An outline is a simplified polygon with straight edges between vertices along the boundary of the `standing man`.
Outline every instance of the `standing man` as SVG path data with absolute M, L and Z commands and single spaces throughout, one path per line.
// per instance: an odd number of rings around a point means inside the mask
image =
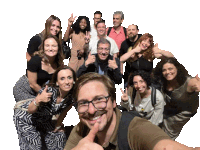
M 137 41 L 142 35 L 143 34 L 138 34 L 139 30 L 138 26 L 133 24 L 131 25 L 129 25 L 127 29 L 127 36 L 128 38 L 123 41 L 121 45 L 120 51 L 119 54 L 120 52 L 120 57 L 127 52 L 129 48 L 134 46 L 134 45 Z
M 119 50 L 121 46 L 121 44 L 126 38 L 126 28 L 122 26 L 122 23 L 124 19 L 124 15 L 122 11 L 116 11 L 115 13 L 114 11 L 113 18 L 113 27 L 111 27 L 107 28 L 107 35 L 113 39 L 114 39 L 117 44 Z
M 181 149 L 188 150 L 193 149 L 174 141 L 170 140 L 170 137 L 161 129 L 147 120 L 137 117 L 130 118 L 131 121 L 128 123 L 125 121 L 130 120 L 123 115 L 128 113 L 121 113 L 119 109 L 116 106 L 116 91 L 114 83 L 105 75 L 100 75 L 96 73 L 87 73 L 80 77 L 76 83 L 74 88 L 74 92 L 73 97 L 74 97 L 75 107 L 79 115 L 80 123 L 73 128 L 66 144 L 64 150 L 101 150 L 105 149 L 112 150 L 122 149 L 122 147 L 128 148 L 132 150 L 174 150 Z M 123 140 L 121 135 L 127 135 Z M 124 132 L 119 132 L 123 130 Z M 126 128 L 127 123 L 128 127 Z
M 102 20 L 102 13 L 100 11 L 96 11 L 94 14 L 94 19 L 93 17 L 94 23 L 95 24 L 91 25 L 91 29 L 90 33 L 91 37 L 93 37 L 97 36 L 97 30 L 96 26 L 98 22 Z

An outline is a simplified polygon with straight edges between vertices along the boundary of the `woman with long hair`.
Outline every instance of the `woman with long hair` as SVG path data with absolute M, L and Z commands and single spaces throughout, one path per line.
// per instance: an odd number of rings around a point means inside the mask
M 75 23 L 73 25 L 73 21 L 74 23 L 76 17 L 75 16 L 74 18 L 72 13 L 71 16 L 68 20 L 68 26 L 64 36 L 63 40 L 66 41 L 69 39 L 71 39 L 72 44 L 71 53 L 71 57 L 69 61 L 69 66 L 76 72 L 79 68 L 84 63 L 84 59 L 85 55 L 84 48 L 85 43 L 86 35 L 89 35 L 90 27 L 90 22 L 88 17 L 84 16 L 79 16 Z
M 154 79 L 162 84 L 162 90 L 166 104 L 164 108 L 164 117 L 162 129 L 174 140 L 177 138 L 181 131 L 184 125 L 188 122 L 191 117 L 195 115 L 199 106 L 199 99 L 198 95 L 200 91 L 200 78 L 197 76 L 193 79 L 188 73 L 184 66 L 177 61 L 177 59 L 173 58 L 167 58 L 159 62 L 153 72 L 154 76 Z
M 29 61 L 33 55 L 35 51 L 38 51 L 39 50 L 39 46 L 40 46 L 45 36 L 52 34 L 51 35 L 57 36 L 57 37 L 61 43 L 62 39 L 62 35 L 61 26 L 61 22 L 59 18 L 53 15 L 52 15 L 46 20 L 45 27 L 45 28 L 41 33 L 37 34 L 30 39 L 27 50 L 26 54 L 26 58 L 28 62 Z
M 56 36 L 52 35 L 47 35 L 49 36 L 44 37 L 41 47 L 41 50 L 35 52 L 33 57 L 27 62 L 27 70 L 26 75 L 23 76 L 18 80 L 13 89 L 13 92 L 16 102 L 26 99 L 35 97 L 37 93 L 46 82 L 51 80 L 53 74 L 56 70 L 58 68 L 63 65 L 63 58 L 64 58 L 63 54 L 59 40 Z
M 153 36 L 147 32 L 140 37 L 134 46 L 135 47 L 130 47 L 126 53 L 120 57 L 121 64 L 124 64 L 122 63 L 127 62 L 126 66 L 127 70 L 127 71 L 124 75 L 124 83 L 127 84 L 128 78 L 128 77 L 132 71 L 133 72 L 139 70 L 143 70 L 147 72 L 151 73 L 153 68 L 153 61 L 155 58 L 172 57 L 173 57 L 173 53 L 172 55 L 170 52 L 162 50 L 159 49 L 157 44 L 154 46 Z M 125 88 L 127 86 L 126 84 Z
M 71 109 L 72 105 L 72 93 L 73 89 L 76 79 L 76 75 L 74 71 L 69 66 L 65 66 L 57 69 L 57 70 L 54 74 L 49 86 L 46 85 L 43 89 L 41 89 L 36 97 L 32 99 L 28 99 L 22 102 L 16 104 L 14 110 L 15 110 L 13 119 L 17 130 L 20 145 L 20 149 L 27 149 L 40 150 L 42 149 L 63 150 L 66 143 L 66 136 L 64 132 L 61 128 L 61 124 L 67 114 L 67 112 Z M 59 115 L 56 124 L 52 119 L 52 115 Z

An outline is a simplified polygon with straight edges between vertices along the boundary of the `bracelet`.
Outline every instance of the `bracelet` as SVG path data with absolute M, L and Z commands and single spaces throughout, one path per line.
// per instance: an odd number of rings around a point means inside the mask
M 36 103 L 36 99 L 35 98 L 33 102 L 35 106 L 39 107 L 39 104 Z
M 55 130 L 59 130 L 61 127 L 61 126 L 59 126 L 55 128 L 57 129 Z

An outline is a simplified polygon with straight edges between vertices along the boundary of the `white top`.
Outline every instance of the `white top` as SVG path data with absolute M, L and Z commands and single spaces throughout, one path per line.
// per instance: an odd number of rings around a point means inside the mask
M 91 31 L 90 32 L 91 38 L 98 36 L 97 35 L 97 31 L 94 26 L 94 25 L 89 26 L 91 27 Z
M 89 45 L 89 51 L 91 51 L 91 54 L 96 54 L 97 52 L 97 44 L 99 40 L 98 36 L 94 36 L 96 37 L 92 37 L 90 40 Z M 112 55 L 119 52 L 118 46 L 117 45 L 115 41 L 111 38 L 107 36 L 106 35 L 106 39 L 111 43 L 110 54 L 111 55 Z
M 130 96 L 128 101 L 130 110 L 133 110 L 133 108 L 142 116 L 144 116 L 144 113 L 142 112 L 146 112 L 147 114 L 144 118 L 148 120 L 153 124 L 158 125 L 163 122 L 163 114 L 165 102 L 164 103 L 164 98 L 162 94 L 159 90 L 156 89 L 156 103 L 154 107 L 152 105 L 151 98 L 151 94 L 146 98 L 141 98 L 139 93 L 137 90 L 134 102 L 134 104 L 132 104 Z M 150 88 L 151 90 L 151 87 Z

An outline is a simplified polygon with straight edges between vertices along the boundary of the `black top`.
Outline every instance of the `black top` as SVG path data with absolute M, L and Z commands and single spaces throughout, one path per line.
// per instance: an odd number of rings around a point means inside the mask
M 41 44 L 42 43 L 41 34 L 37 34 L 31 38 L 28 45 L 27 52 L 30 54 L 28 55 L 32 55 L 35 51 L 38 51 L 38 48 Z
M 116 85 L 117 84 L 121 84 L 122 80 L 122 75 L 120 71 L 120 62 L 118 58 L 115 58 L 118 68 L 114 69 L 108 67 L 108 60 L 111 59 L 112 61 L 113 57 L 114 56 L 109 55 L 107 61 L 103 62 L 105 63 L 100 62 L 99 58 L 98 60 L 98 56 L 99 55 L 95 54 L 96 59 L 94 63 L 88 65 L 88 67 L 85 66 L 85 62 L 78 70 L 77 73 L 77 77 L 79 77 L 84 74 L 90 72 L 94 72 L 99 73 L 99 67 L 104 71 L 104 75 L 106 75 L 110 77 L 110 79 L 114 81 Z
M 124 74 L 124 82 L 125 84 L 128 80 L 128 77 L 130 74 L 131 73 L 138 70 L 143 70 L 147 72 L 151 73 L 151 72 L 153 68 L 153 62 L 151 62 L 147 60 L 142 56 L 141 57 L 134 61 L 129 63 L 127 61 L 126 66 L 126 72 Z
M 120 57 L 127 52 L 128 48 L 132 46 L 134 46 L 134 45 L 142 35 L 143 34 L 138 34 L 138 39 L 134 42 L 132 42 L 128 39 L 126 39 L 126 40 L 122 42 L 121 47 L 119 51 Z
M 27 70 L 31 71 L 32 72 L 36 72 L 37 74 L 37 84 L 41 85 L 39 86 L 43 86 L 43 84 L 49 80 L 51 80 L 53 74 L 50 74 L 44 70 L 42 70 L 41 65 L 42 58 L 36 55 L 36 56 L 31 57 L 30 61 L 27 62 Z M 28 78 L 28 75 L 27 76 Z

